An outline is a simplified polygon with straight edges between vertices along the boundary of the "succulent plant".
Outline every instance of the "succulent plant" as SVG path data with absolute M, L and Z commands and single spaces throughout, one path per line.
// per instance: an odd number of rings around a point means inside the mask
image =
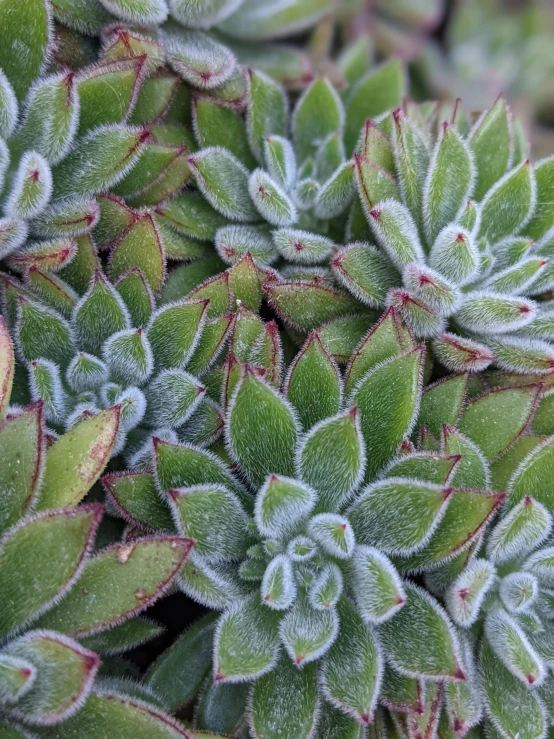
M 222 384 L 228 463 L 196 446 L 154 440 L 154 472 L 113 473 L 102 480 L 110 498 L 129 522 L 173 528 L 196 544 L 179 577 L 179 587 L 199 603 L 222 613 L 207 615 L 176 641 L 147 672 L 145 683 L 178 712 L 195 698 L 195 728 L 254 737 L 358 737 L 386 732 L 388 737 L 427 736 L 481 736 L 481 726 L 503 737 L 542 738 L 549 719 L 543 701 L 552 629 L 547 572 L 540 569 L 551 552 L 543 547 L 552 525 L 548 472 L 554 450 L 552 437 L 536 439 L 526 433 L 541 396 L 542 384 L 501 387 L 482 392 L 464 374 L 445 378 L 421 391 L 424 345 L 417 345 L 393 308 L 370 332 L 343 377 L 318 332 L 312 333 L 290 367 L 281 393 L 267 381 L 268 371 L 260 363 L 242 364 L 229 355 Z M 528 581 L 536 584 L 527 609 L 513 609 Z M 505 627 L 503 637 L 494 638 L 498 619 Z M 536 660 L 525 675 L 515 669 Z M 499 523 L 490 523 L 500 509 Z
M 61 723 L 74 717 L 89 702 L 108 702 L 107 694 L 117 695 L 117 680 L 110 688 L 96 681 L 102 661 L 98 653 L 118 654 L 162 633 L 160 626 L 138 615 L 166 591 L 186 559 L 193 542 L 177 536 L 154 536 L 95 550 L 95 538 L 100 546 L 101 534 L 97 534 L 104 508 L 98 501 L 80 504 L 104 469 L 116 441 L 121 409 L 117 405 L 55 440 L 48 436 L 43 423 L 44 405 L 42 400 L 23 408 L 9 406 L 15 360 L 6 324 L 0 320 L 0 450 L 2 461 L 0 472 L 0 595 L 2 602 L 0 617 L 0 734 L 4 737 L 28 737 L 37 728 L 49 736 L 62 736 Z M 88 736 L 96 736 L 92 719 Z

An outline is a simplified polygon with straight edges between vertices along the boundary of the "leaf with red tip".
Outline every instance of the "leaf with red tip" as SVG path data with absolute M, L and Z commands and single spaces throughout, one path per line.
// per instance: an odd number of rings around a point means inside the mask
M 541 386 L 535 386 L 496 389 L 472 401 L 463 411 L 458 424 L 459 430 L 477 445 L 487 460 L 491 460 L 507 449 L 520 435 L 526 427 L 535 409 Z
M 345 393 L 350 393 L 360 379 L 371 369 L 381 362 L 415 348 L 410 332 L 393 309 L 388 309 L 374 325 L 353 353 L 345 374 Z
M 139 268 L 147 279 L 152 290 L 158 295 L 161 291 L 165 277 L 165 255 L 160 237 L 151 215 L 147 214 L 135 221 L 135 223 L 114 243 L 110 256 L 110 273 L 114 281 L 132 268 Z
M 3 461 L 0 467 L 0 486 L 3 502 L 0 514 L 0 533 L 12 525 L 36 504 L 36 499 L 40 486 L 44 463 L 43 414 L 42 402 L 37 402 L 22 413 L 4 422 L 0 429 L 0 456 Z
M 423 425 L 436 436 L 440 435 L 443 425 L 455 425 L 461 410 L 467 387 L 468 375 L 464 374 L 441 379 L 426 388 L 422 395 L 418 418 L 418 426 Z
M 485 621 L 484 632 L 492 649 L 507 669 L 521 681 L 525 686 L 533 686 L 542 683 L 546 675 L 546 667 L 533 647 L 519 623 L 501 607 L 497 607 L 487 614 Z
M 314 609 L 306 598 L 300 593 L 292 607 L 286 612 L 279 625 L 280 638 L 290 658 L 297 667 L 303 666 L 319 659 L 331 648 L 339 633 L 339 619 L 335 608 L 325 609 Z
M 13 346 L 4 318 L 0 315 L 0 422 L 2 421 L 5 409 L 8 407 L 10 399 L 14 375 L 15 361 Z
M 442 607 L 421 588 L 410 583 L 406 582 L 407 599 L 405 604 L 395 617 L 379 627 L 379 635 L 391 665 L 401 673 L 414 678 L 427 678 L 437 680 L 463 679 L 464 675 L 460 666 L 459 645 L 454 629 Z
M 45 470 L 38 507 L 41 510 L 77 505 L 100 476 L 112 453 L 118 433 L 120 416 L 120 407 L 116 406 L 80 423 L 57 440 L 49 449 L 46 456 Z
M 383 474 L 387 478 L 402 477 L 442 485 L 447 483 L 451 484 L 452 478 L 460 463 L 460 455 L 454 454 L 441 454 L 437 452 L 422 451 L 418 452 L 403 449 L 397 458 L 393 459 L 389 466 L 385 470 Z
M 425 690 L 425 695 L 423 703 L 423 712 L 420 714 L 408 714 L 406 717 L 406 723 L 411 736 L 418 737 L 429 737 L 436 736 L 437 727 L 441 713 L 442 703 L 444 688 L 444 684 L 428 681 Z
M 25 659 L 36 667 L 37 675 L 30 690 L 10 709 L 11 716 L 32 725 L 47 726 L 58 724 L 76 713 L 88 696 L 100 664 L 99 657 L 73 640 L 51 631 L 32 631 L 13 641 L 4 650 L 4 654 L 14 658 Z
M 426 683 L 417 679 L 409 677 L 398 672 L 388 665 L 384 672 L 383 682 L 379 697 L 379 701 L 390 710 L 395 712 L 421 714 L 424 710 L 423 705 Z
M 359 242 L 343 248 L 332 260 L 331 264 L 334 273 L 340 282 L 360 301 L 372 307 L 380 307 L 384 305 L 389 288 L 399 286 L 401 281 L 396 270 L 379 250 L 367 243 Z
M 528 449 L 528 453 L 521 460 L 510 479 L 507 487 L 510 507 L 522 501 L 526 496 L 530 496 L 543 505 L 550 511 L 554 511 L 554 492 L 552 486 L 552 472 L 554 468 L 554 439 L 550 437 L 539 444 Z
M 79 587 L 74 589 L 53 609 L 39 620 L 40 625 L 74 635 L 90 635 L 108 629 L 141 612 L 162 595 L 173 581 L 185 562 L 194 543 L 189 539 L 167 536 L 141 539 L 126 544 L 116 544 L 102 551 L 87 562 L 79 579 Z
M 164 40 L 169 64 L 187 82 L 194 87 L 202 89 L 211 89 L 225 82 L 230 76 L 235 68 L 236 60 L 229 48 L 221 44 L 213 37 L 196 30 L 185 30 L 181 28 L 178 33 L 172 32 L 165 34 Z
M 358 545 L 353 554 L 351 566 L 351 577 L 357 611 L 365 622 L 371 624 L 380 624 L 392 618 L 404 606 L 406 595 L 400 577 L 389 559 L 376 548 Z
M 16 703 L 31 687 L 36 677 L 36 670 L 32 664 L 26 660 L 16 657 L 11 657 L 4 655 L 0 655 L 0 699 L 4 705 Z
M 317 669 L 315 664 L 310 664 L 300 670 L 286 657 L 281 657 L 274 670 L 255 681 L 250 702 L 250 721 L 255 737 L 259 738 L 273 736 L 275 726 L 289 739 L 301 739 L 311 735 L 317 720 L 319 703 Z M 281 707 L 287 707 L 284 712 Z
M 294 450 L 297 438 L 297 422 L 291 408 L 285 399 L 256 376 L 247 365 L 243 371 L 241 380 L 234 394 L 229 411 L 227 430 L 227 439 L 231 452 L 256 488 L 262 484 L 267 474 L 275 473 L 290 476 L 294 475 Z
M 451 371 L 460 372 L 478 372 L 483 370 L 494 361 L 494 355 L 488 347 L 471 339 L 463 338 L 451 333 L 442 333 L 433 340 L 433 353 L 441 363 Z
M 354 154 L 355 172 L 355 180 L 360 203 L 366 218 L 370 219 L 369 213 L 382 201 L 389 199 L 399 201 L 400 195 L 398 188 L 394 179 L 390 173 L 373 163 L 363 156 Z
M 9 531 L 1 541 L 0 558 L 1 567 L 0 582 L 0 594 L 4 603 L 10 604 L 9 608 L 4 608 L 0 615 L 0 633 L 5 636 L 46 611 L 60 599 L 71 587 L 82 571 L 86 558 L 92 547 L 97 528 L 102 516 L 102 507 L 96 504 L 78 508 L 46 513 L 24 520 Z M 16 571 L 17 578 L 7 576 Z
M 149 529 L 170 531 L 174 529 L 173 521 L 169 507 L 162 502 L 151 473 L 143 472 L 128 472 L 122 473 L 111 473 L 102 477 L 101 481 L 105 491 L 110 497 L 120 515 L 129 523 Z
M 442 448 L 446 454 L 462 456 L 453 473 L 450 483 L 457 488 L 469 488 L 479 490 L 487 490 L 490 486 L 490 469 L 479 448 L 472 442 L 450 426 L 443 426 L 442 433 Z
M 70 739 L 76 736 L 84 736 L 92 731 L 99 736 L 116 736 L 120 739 L 176 739 L 192 739 L 195 735 L 178 721 L 155 706 L 136 698 L 111 692 L 95 691 L 77 714 L 54 729 L 43 734 L 46 739 Z
M 494 566 L 486 560 L 475 559 L 460 573 L 447 591 L 446 600 L 449 612 L 455 623 L 463 627 L 468 628 L 477 620 L 481 606 L 488 591 L 493 584 L 496 572 Z
M 318 334 L 314 332 L 309 337 L 291 364 L 285 385 L 287 396 L 299 415 L 299 419 L 304 429 L 308 430 L 318 422 L 337 413 L 340 407 L 342 395 L 342 385 L 338 368 Z
M 360 311 L 360 306 L 351 296 L 329 288 L 301 281 L 266 283 L 264 289 L 268 296 L 269 303 L 286 324 L 303 332 L 308 332 L 335 318 L 348 315 Z
M 418 347 L 408 353 L 385 361 L 368 371 L 357 385 L 351 396 L 351 401 L 357 405 L 360 411 L 362 432 L 366 447 L 367 462 L 366 479 L 372 479 L 377 472 L 383 468 L 400 446 L 404 437 L 410 433 L 417 411 L 421 394 L 420 381 L 423 356 L 423 347 Z

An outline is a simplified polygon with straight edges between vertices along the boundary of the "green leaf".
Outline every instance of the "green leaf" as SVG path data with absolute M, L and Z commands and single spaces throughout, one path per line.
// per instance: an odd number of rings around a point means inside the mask
M 40 214 L 46 206 L 52 194 L 52 175 L 49 164 L 42 155 L 33 151 L 27 151 L 23 155 L 14 174 L 9 194 L 4 205 L 5 212 L 13 218 L 21 219 L 32 218 Z
M 178 33 L 172 31 L 164 35 L 163 39 L 168 61 L 171 67 L 189 84 L 200 89 L 211 89 L 225 82 L 231 75 L 235 67 L 236 60 L 229 48 L 220 43 L 212 36 L 198 31 L 179 28 Z
M 112 453 L 116 440 L 119 427 L 120 408 L 116 406 L 81 422 L 57 440 L 47 451 L 44 475 L 38 509 L 43 510 L 77 505 L 100 476 Z
M 524 226 L 531 214 L 536 197 L 534 176 L 528 161 L 507 173 L 487 194 L 482 204 L 482 215 L 479 236 L 487 238 L 489 244 L 495 244 L 516 233 Z
M 10 710 L 11 715 L 16 719 L 40 726 L 49 726 L 63 721 L 76 713 L 89 693 L 94 679 L 100 665 L 100 659 L 92 652 L 83 648 L 76 642 L 54 632 L 44 631 L 31 631 L 8 645 L 3 653 L 10 657 L 30 662 L 36 669 L 36 677 L 30 689 Z
M 227 439 L 230 450 L 254 486 L 260 487 L 267 474 L 273 473 L 292 476 L 294 472 L 294 452 L 297 436 L 297 423 L 291 408 L 285 400 L 270 387 L 258 378 L 247 365 L 233 398 L 228 416 Z
M 341 380 L 337 366 L 318 334 L 314 332 L 310 336 L 305 344 L 295 358 L 291 365 L 285 385 L 287 397 L 296 410 L 304 430 L 308 430 L 316 423 L 338 412 L 342 396 Z
M 554 222 L 554 208 L 550 195 L 554 181 L 554 159 L 551 157 L 540 161 L 534 166 L 534 175 L 536 182 L 536 202 L 531 219 L 525 226 L 525 234 L 531 239 L 537 241 L 547 234 Z
M 102 477 L 101 481 L 105 491 L 114 504 L 119 514 L 132 525 L 143 527 L 148 529 L 169 531 L 173 530 L 173 522 L 169 508 L 161 500 L 152 475 L 146 472 L 133 472 L 127 471 L 123 473 L 111 473 Z
M 211 649 L 214 636 L 215 622 L 219 614 L 211 613 L 198 620 L 167 649 L 163 652 L 149 669 L 145 677 L 146 684 L 154 690 L 164 700 L 165 704 L 175 712 L 195 697 L 210 669 L 212 658 Z
M 410 119 L 399 109 L 393 112 L 393 121 L 392 138 L 395 164 L 401 186 L 403 201 L 415 218 L 420 234 L 424 234 L 422 213 L 423 201 L 423 185 L 429 165 L 430 155 L 428 141 L 415 122 Z
M 159 424 L 163 427 L 178 428 L 186 422 L 202 400 L 206 388 L 199 383 L 195 377 L 182 370 L 172 369 L 174 370 L 164 370 L 151 381 L 146 389 L 147 407 L 146 419 L 151 427 Z
M 488 347 L 471 339 L 461 337 L 455 334 L 443 332 L 432 341 L 433 353 L 442 364 L 451 371 L 458 372 L 479 372 L 486 368 L 494 361 L 495 357 Z
M 82 349 L 96 355 L 100 354 L 104 342 L 114 333 L 130 328 L 130 323 L 128 311 L 120 296 L 100 271 L 96 271 L 87 291 L 75 308 L 73 320 L 79 344 Z
M 396 270 L 381 252 L 368 243 L 359 242 L 343 248 L 332 260 L 331 264 L 334 273 L 340 282 L 360 301 L 372 307 L 380 307 L 384 305 L 389 288 L 400 285 L 400 278 Z
M 317 511 L 337 511 L 347 500 L 362 480 L 365 464 L 365 452 L 363 438 L 361 433 L 359 413 L 355 407 L 330 418 L 325 418 L 312 428 L 302 440 L 297 456 L 297 468 L 300 478 L 319 492 Z
M 274 539 L 280 539 L 288 536 L 295 531 L 298 522 L 306 519 L 313 509 L 316 501 L 316 495 L 315 491 L 303 484 L 292 479 L 273 474 L 268 477 L 256 496 L 255 509 L 255 519 L 257 528 L 262 535 Z
M 446 512 L 452 493 L 452 489 L 413 480 L 398 478 L 391 478 L 376 483 L 363 491 L 362 495 L 349 508 L 348 516 L 354 530 L 358 544 L 374 545 L 384 552 L 405 555 L 424 549 Z M 390 513 L 391 507 L 395 509 L 395 516 L 391 517 Z
M 152 705 L 128 696 L 103 692 L 95 692 L 89 698 L 78 714 L 67 721 L 43 734 L 46 739 L 69 739 L 76 736 L 85 736 L 89 734 L 99 737 L 112 734 L 120 739 L 178 739 L 190 739 L 192 733 L 176 720 Z
M 231 110 L 208 100 L 197 98 L 193 104 L 194 123 L 198 144 L 202 147 L 221 146 L 232 153 L 248 169 L 253 169 L 256 165 L 256 160 L 250 150 L 246 127 L 241 117 Z
M 85 647 L 108 656 L 116 655 L 137 647 L 164 634 L 163 627 L 149 620 L 137 617 L 128 620 L 110 630 L 95 636 L 81 639 L 80 643 Z
M 339 628 L 339 620 L 335 609 L 313 609 L 307 599 L 299 597 L 280 622 L 279 630 L 281 640 L 288 654 L 296 667 L 316 661 L 328 651 L 337 637 Z
M 403 205 L 391 199 L 381 203 L 376 207 L 369 211 L 369 221 L 378 243 L 396 267 L 401 270 L 408 264 L 423 261 L 423 251 L 419 239 L 416 225 L 409 210 Z
M 457 218 L 468 198 L 471 188 L 474 172 L 473 159 L 465 143 L 451 124 L 444 124 L 433 153 L 425 184 L 423 208 L 425 228 L 429 245 L 433 244 L 442 229 Z
M 474 400 L 463 410 L 458 425 L 460 432 L 476 443 L 487 460 L 492 460 L 513 444 L 526 427 L 535 408 L 538 396 L 536 385 L 527 387 L 495 389 Z
M 240 682 L 262 676 L 274 667 L 278 654 L 279 642 L 277 613 L 268 608 L 261 603 L 258 596 L 253 596 L 237 602 L 223 614 L 217 625 L 214 643 L 214 677 L 216 681 Z
M 527 495 L 523 500 L 510 510 L 493 529 L 487 544 L 487 556 L 495 563 L 504 563 L 516 558 L 528 554 L 548 537 L 552 526 L 552 518 L 546 507 Z
M 392 667 L 387 666 L 384 671 L 383 681 L 379 698 L 380 702 L 390 710 L 405 713 L 423 714 L 424 710 L 424 699 L 426 683 L 404 675 L 396 671 Z
M 422 395 L 418 418 L 418 427 L 423 426 L 436 436 L 440 436 L 443 425 L 455 425 L 460 414 L 469 376 L 465 374 L 441 379 L 426 388 Z
M 345 393 L 350 393 L 360 379 L 371 369 L 381 362 L 401 354 L 415 347 L 409 331 L 393 309 L 388 309 L 374 325 L 353 352 L 345 374 Z
M 524 500 L 526 496 L 530 496 L 543 505 L 550 511 L 554 511 L 554 497 L 551 482 L 551 476 L 554 463 L 554 446 L 552 436 L 540 444 L 534 445 L 516 468 L 508 484 L 509 504 L 512 506 Z
M 338 94 L 326 78 L 320 77 L 315 80 L 306 90 L 297 102 L 293 115 L 293 138 L 298 161 L 301 165 L 307 158 L 315 156 L 319 144 L 330 134 L 337 132 L 341 133 L 344 120 L 344 111 Z
M 277 226 L 291 226 L 297 219 L 297 212 L 294 204 L 282 187 L 276 182 L 262 169 L 258 168 L 249 176 L 248 191 L 251 199 L 260 215 L 271 224 Z M 234 217 L 229 213 L 229 217 Z
M 194 351 L 202 331 L 208 306 L 207 300 L 201 299 L 190 302 L 183 301 L 165 306 L 154 313 L 148 327 L 147 334 L 153 353 L 157 369 L 183 368 Z
M 364 232 L 359 235 L 358 230 L 363 224 L 355 219 L 361 219 L 362 212 L 368 220 L 370 211 L 383 200 L 400 200 L 400 194 L 393 176 L 388 172 L 361 155 L 354 154 L 355 170 L 355 180 L 362 211 L 358 209 L 355 213 L 357 217 L 351 216 L 350 233 L 350 240 L 360 239 L 367 240 L 365 229 L 367 223 L 363 222 Z M 352 221 L 356 221 L 358 229 L 353 229 Z M 357 208 L 357 201 L 353 206 Z
M 494 566 L 484 559 L 474 559 L 458 576 L 449 588 L 446 594 L 446 601 L 450 615 L 456 624 L 465 628 L 470 627 L 477 619 L 486 594 L 494 583 L 496 572 Z
M 451 427 L 444 425 L 442 432 L 443 448 L 445 453 L 452 455 L 459 455 L 461 458 L 453 473 L 450 483 L 457 488 L 490 489 L 490 474 L 489 467 L 479 449 L 475 444 Z
M 406 595 L 399 576 L 391 562 L 377 548 L 358 545 L 354 552 L 351 567 L 351 576 L 357 610 L 359 614 L 366 623 L 373 624 L 380 624 L 392 618 L 403 606 L 406 600 Z
M 167 491 L 172 488 L 189 487 L 202 484 L 221 484 L 237 494 L 239 498 L 244 505 L 249 498 L 244 489 L 231 474 L 219 458 L 205 450 L 188 445 L 173 444 L 154 438 L 154 446 L 157 478 L 161 489 Z
M 259 311 L 262 298 L 261 281 L 264 275 L 257 266 L 249 253 L 248 253 L 234 265 L 228 269 L 229 287 L 232 293 L 233 299 L 233 305 L 241 303 L 252 311 Z
M 405 436 L 409 435 L 419 405 L 421 368 L 423 357 L 423 349 L 418 347 L 406 354 L 389 359 L 367 372 L 357 385 L 350 400 L 360 409 L 362 434 L 365 441 L 367 459 L 366 480 L 370 480 L 390 459 L 396 452 Z
M 3 71 L 0 76 L 0 136 L 6 140 L 10 137 L 16 127 L 18 115 L 18 102 L 13 88 Z M 2 159 L 8 156 L 7 149 L 2 155 Z M 7 164 L 7 158 L 5 163 Z
M 311 232 L 291 229 L 280 229 L 273 232 L 273 240 L 278 252 L 288 261 L 304 264 L 314 264 L 326 260 L 334 246 L 333 242 L 328 238 Z
M 393 459 L 385 471 L 385 477 L 390 478 L 401 477 L 415 479 L 422 482 L 428 482 L 440 485 L 450 481 L 454 471 L 458 468 L 460 461 L 459 455 L 450 455 L 427 451 L 404 453 Z
M 165 255 L 160 235 L 150 214 L 146 214 L 140 218 L 113 244 L 110 256 L 110 273 L 113 281 L 124 275 L 131 268 L 139 268 L 155 294 L 159 294 L 163 286 L 165 277 Z
M 10 604 L 10 608 L 4 608 L 0 617 L 0 633 L 5 636 L 50 608 L 69 590 L 82 571 L 85 559 L 92 547 L 96 531 L 102 515 L 102 508 L 97 503 L 77 509 L 43 513 L 35 517 L 26 519 L 9 531 L 2 541 L 0 556 L 3 576 L 0 576 L 0 591 L 3 601 Z M 8 573 L 17 571 L 17 578 L 10 577 Z M 54 560 L 57 567 L 50 566 Z
M 287 130 L 287 119 L 288 115 L 287 102 L 284 91 L 276 81 L 259 70 L 249 68 L 250 84 L 250 95 L 248 101 L 246 116 L 247 127 L 251 148 L 260 164 L 264 162 L 264 140 L 269 136 L 286 136 Z
M 32 84 L 38 76 L 45 62 L 51 40 L 51 27 L 50 10 L 46 0 L 5 0 L 0 9 L 0 24 L 3 29 L 3 43 L 0 52 L 0 66 L 8 78 L 19 101 L 23 100 Z
M 0 693 L 3 705 L 16 703 L 31 687 L 36 677 L 36 671 L 33 665 L 26 660 L 0 655 Z
M 301 2 L 294 0 L 286 5 L 272 4 L 261 13 L 258 5 L 254 2 L 245 3 L 228 18 L 220 24 L 224 32 L 235 38 L 250 40 L 254 39 L 263 41 L 305 31 L 332 9 L 329 0 L 312 0 Z M 262 48 L 268 48 L 265 43 Z
M 167 7 L 163 0 L 129 0 L 102 0 L 102 4 L 106 7 L 107 10 L 123 20 L 141 26 L 149 26 L 163 23 L 167 18 Z
M 317 670 L 315 663 L 300 669 L 296 668 L 286 657 L 282 657 L 273 670 L 256 681 L 253 688 L 250 707 L 250 720 L 255 736 L 273 739 L 284 735 L 291 739 L 302 739 L 311 734 L 316 723 L 319 705 Z
M 87 636 L 103 631 L 141 612 L 163 594 L 183 565 L 193 544 L 191 540 L 169 536 L 165 537 L 139 539 L 127 544 L 117 544 L 105 549 L 85 564 L 79 580 L 79 587 L 71 591 L 62 601 L 39 620 L 40 627 L 54 628 L 64 633 L 82 636 Z
M 122 298 L 129 311 L 132 324 L 137 327 L 144 327 L 148 322 L 152 313 L 154 305 L 154 298 L 149 283 L 147 282 L 143 273 L 138 267 L 133 267 L 126 272 L 115 282 L 114 286 Z
M 352 314 L 360 309 L 359 304 L 350 296 L 322 285 L 298 281 L 276 282 L 266 283 L 264 289 L 268 296 L 268 302 L 286 324 L 303 332 L 308 332 L 333 319 Z
M 54 197 L 69 195 L 91 195 L 108 189 L 122 179 L 138 160 L 142 152 L 144 141 L 149 134 L 143 129 L 118 125 L 110 125 L 93 130 L 80 139 L 78 145 L 52 171 L 54 182 Z
M 2 490 L 3 504 L 0 516 L 0 531 L 4 531 L 25 514 L 36 501 L 43 470 L 44 447 L 42 417 L 42 405 L 39 401 L 24 412 L 5 422 L 0 428 L 0 455 L 4 461 L 0 468 L 0 486 Z M 3 325 L 0 322 L 0 339 Z
M 365 119 L 374 118 L 391 109 L 397 108 L 401 105 L 405 92 L 405 72 L 402 63 L 398 58 L 371 70 L 354 85 L 352 91 L 349 91 L 346 115 L 345 136 L 345 144 L 348 155 L 352 152 L 357 142 L 360 130 L 363 126 Z
M 421 588 L 410 583 L 406 582 L 407 601 L 395 617 L 379 626 L 379 635 L 391 666 L 399 672 L 409 677 L 442 680 L 463 679 L 464 675 L 460 666 L 458 642 L 452 626 L 441 606 Z
M 223 733 L 226 737 L 229 733 L 241 732 L 247 707 L 247 703 L 251 686 L 247 683 L 218 683 L 208 680 L 204 685 L 194 709 L 194 724 L 197 731 L 188 730 L 192 739 L 218 739 Z
M 248 540 L 245 535 L 247 516 L 236 495 L 222 486 L 201 485 L 195 487 L 172 489 L 168 492 L 181 534 L 195 541 L 195 553 L 209 562 L 235 561 L 245 557 Z
M 84 234 L 76 238 L 77 246 L 77 250 L 76 254 L 69 264 L 63 267 L 58 275 L 79 294 L 83 294 L 87 289 L 95 272 L 99 267 L 99 261 L 94 244 L 89 234 Z
M 518 466 L 531 452 L 543 443 L 543 439 L 536 436 L 521 436 L 509 450 L 490 465 L 491 475 L 491 488 L 495 490 L 507 491 L 510 479 Z M 534 497 L 544 503 L 544 501 L 535 489 L 532 493 Z M 527 486 L 523 492 L 514 497 L 514 502 L 526 494 Z
M 344 212 L 351 203 L 355 194 L 354 185 L 354 164 L 351 160 L 341 164 L 329 177 L 321 186 L 317 194 L 314 207 L 315 214 L 320 218 L 332 218 L 337 216 Z
M 24 360 L 29 361 L 41 358 L 49 360 L 64 367 L 68 364 L 75 350 L 72 333 L 68 324 L 61 316 L 54 311 L 20 296 L 18 310 L 18 317 L 16 331 L 20 352 Z
M 461 228 L 458 224 L 448 225 L 441 230 L 432 246 L 429 261 L 430 265 L 453 284 L 458 286 L 467 284 L 479 273 L 481 258 L 476 244 L 470 232 Z
M 494 721 L 500 736 L 507 737 L 519 735 L 519 739 L 539 739 L 544 736 L 546 729 L 546 720 L 543 707 L 535 693 L 531 691 L 516 677 L 510 673 L 494 653 L 486 639 L 482 643 L 480 663 L 481 681 L 488 714 Z M 521 722 L 524 715 L 526 720 Z
M 190 156 L 187 161 L 195 177 L 197 186 L 203 195 L 213 208 L 230 220 L 241 221 L 254 221 L 258 219 L 258 214 L 250 198 L 248 180 L 249 173 L 245 166 L 228 151 L 218 146 L 213 146 L 201 150 Z
M 159 207 L 156 212 L 159 217 L 178 232 L 196 239 L 205 240 L 213 240 L 219 228 L 227 224 L 227 219 L 211 207 L 201 194 L 197 192 L 188 192 L 179 195 L 164 205 Z
M 218 230 L 215 239 L 215 245 L 218 253 L 224 262 L 233 265 L 249 253 L 256 262 L 264 265 L 273 263 L 278 257 L 271 238 L 266 228 L 258 226 L 238 225 L 229 225 Z
M 483 113 L 475 124 L 469 135 L 469 145 L 474 154 L 477 176 L 472 195 L 476 200 L 481 201 L 490 188 L 504 175 L 508 167 L 512 151 L 511 114 L 504 97 L 499 97 L 493 106 L 487 111 Z

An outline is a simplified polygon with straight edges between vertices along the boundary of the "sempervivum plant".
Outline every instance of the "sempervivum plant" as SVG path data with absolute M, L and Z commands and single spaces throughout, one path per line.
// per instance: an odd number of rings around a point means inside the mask
M 104 508 L 100 503 L 80 503 L 104 469 L 117 439 L 120 410 L 117 405 L 55 440 L 46 435 L 42 400 L 25 407 L 9 406 L 14 370 L 14 356 L 7 328 L 0 317 L 0 492 L 0 599 L 0 734 L 4 737 L 31 737 L 37 729 L 52 737 L 63 736 L 62 722 L 73 719 L 85 705 L 89 733 L 80 736 L 99 736 L 95 715 L 110 701 L 122 701 L 115 683 L 109 688 L 96 679 L 102 662 L 99 653 L 118 654 L 161 633 L 158 625 L 137 616 L 168 588 L 185 561 L 193 542 L 176 536 L 157 536 L 93 550 Z M 153 705 L 151 711 L 162 727 L 164 717 Z M 174 736 L 187 736 L 183 729 Z M 122 731 L 118 736 L 132 736 Z
M 147 674 L 146 681 L 177 712 L 200 692 L 194 710 L 195 728 L 255 737 L 436 736 L 439 725 L 441 737 L 481 736 L 481 726 L 503 737 L 542 738 L 549 719 L 538 691 L 546 677 L 552 629 L 548 577 L 529 554 L 544 542 L 551 524 L 548 472 L 554 450 L 552 437 L 542 440 L 539 450 L 524 446 L 514 462 L 508 449 L 528 429 L 542 386 L 497 388 L 476 397 L 465 375 L 450 377 L 421 391 L 424 346 L 415 344 L 408 330 L 392 309 L 372 330 L 343 378 L 317 331 L 310 336 L 291 366 L 280 393 L 267 382 L 261 363 L 241 364 L 229 357 L 222 386 L 222 402 L 228 406 L 225 427 L 229 467 L 200 447 L 154 440 L 155 473 L 109 474 L 103 481 L 108 492 L 128 520 L 155 527 L 171 513 L 178 532 L 195 540 L 195 548 L 179 577 L 180 589 L 221 616 L 207 615 L 162 655 Z M 509 626 L 517 619 L 511 604 L 519 599 L 513 571 L 538 577 L 532 602 L 536 614 L 515 627 L 519 642 L 494 636 L 496 618 Z M 508 469 L 516 469 L 509 484 L 494 492 L 490 478 L 509 477 Z M 538 634 L 534 648 L 521 633 L 528 621 Z M 490 521 L 504 505 L 501 521 L 491 530 Z M 534 663 L 522 676 L 516 666 Z M 463 618 L 464 606 L 475 618 Z
M 359 196 L 369 225 L 371 242 L 351 243 L 331 261 L 337 278 L 364 304 L 395 306 L 418 337 L 433 339 L 433 353 L 447 368 L 458 370 L 480 370 L 492 363 L 514 372 L 548 372 L 553 368 L 554 352 L 551 343 L 551 301 L 536 302 L 532 296 L 547 296 L 554 282 L 551 262 L 553 214 L 550 203 L 551 180 L 554 164 L 551 158 L 532 166 L 525 156 L 520 137 L 514 140 L 509 110 L 501 97 L 490 110 L 483 113 L 470 130 L 456 109 L 452 123 L 435 117 L 434 133 L 430 131 L 422 115 L 413 117 L 399 110 L 376 126 L 369 122 L 354 165 Z

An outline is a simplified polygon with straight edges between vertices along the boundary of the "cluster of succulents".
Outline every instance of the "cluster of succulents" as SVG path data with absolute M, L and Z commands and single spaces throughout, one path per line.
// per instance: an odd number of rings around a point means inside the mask
M 531 164 L 522 127 L 502 97 L 473 121 L 458 103 L 415 104 L 407 96 L 405 70 L 397 58 L 372 66 L 368 34 L 337 50 L 332 31 L 364 16 L 418 29 L 439 18 L 440 2 L 377 3 L 369 11 L 355 0 L 336 10 L 328 0 L 5 0 L 0 5 L 0 269 L 0 735 L 9 738 L 198 739 L 224 735 L 241 739 L 544 739 L 554 722 L 554 564 L 551 478 L 554 462 L 553 158 Z M 151 643 L 164 632 L 147 609 L 164 595 L 209 611 L 161 653 Z M 131 660 L 148 643 L 157 657 L 142 674 Z M 299 32 L 310 33 L 305 49 L 274 41 Z

